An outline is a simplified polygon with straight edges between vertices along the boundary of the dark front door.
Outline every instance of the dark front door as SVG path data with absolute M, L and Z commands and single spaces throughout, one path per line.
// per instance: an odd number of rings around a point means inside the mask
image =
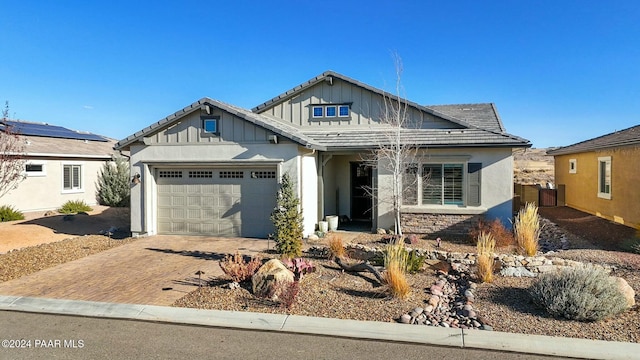
M 351 163 L 351 218 L 354 220 L 360 220 L 371 221 L 372 217 L 372 198 L 371 194 L 372 188 L 372 168 L 361 163 Z

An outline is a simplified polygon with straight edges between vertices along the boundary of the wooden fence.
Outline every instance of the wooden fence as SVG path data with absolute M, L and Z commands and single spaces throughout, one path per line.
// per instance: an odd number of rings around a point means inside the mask
M 515 184 L 514 182 L 514 190 L 513 209 L 516 213 L 525 203 L 533 203 L 539 207 L 565 206 L 564 195 L 565 189 L 564 185 L 560 185 L 555 189 L 549 189 L 543 188 L 537 185 L 529 185 Z

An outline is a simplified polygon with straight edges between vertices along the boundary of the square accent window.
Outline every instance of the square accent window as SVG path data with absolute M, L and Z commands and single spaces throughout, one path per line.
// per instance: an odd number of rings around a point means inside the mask
M 219 133 L 218 124 L 218 118 L 203 118 L 203 129 L 205 133 L 212 134 L 217 134 Z
M 577 160 L 575 159 L 570 159 L 569 162 L 569 173 L 575 174 L 576 172 L 577 174 Z
M 336 106 L 327 106 L 326 109 L 326 117 L 336 117 L 336 113 L 337 109 Z
M 347 105 L 342 105 L 338 107 L 339 117 L 348 117 L 349 115 L 349 106 Z
M 612 180 L 611 170 L 612 166 L 611 161 L 611 157 L 598 157 L 598 192 L 597 196 L 600 198 L 611 199 L 611 194 L 612 190 L 611 186 L 611 178 Z
M 69 164 L 67 165 L 63 165 L 63 191 L 82 191 L 82 165 L 73 165 Z
M 322 106 L 314 106 L 312 109 L 312 114 L 314 118 L 324 117 L 323 116 L 323 110 L 324 110 Z

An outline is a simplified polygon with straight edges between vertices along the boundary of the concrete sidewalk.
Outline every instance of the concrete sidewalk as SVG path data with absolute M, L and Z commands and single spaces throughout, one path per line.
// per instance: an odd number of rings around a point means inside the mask
M 123 304 L 10 296 L 0 296 L 0 310 L 135 320 L 219 327 L 320 335 L 435 345 L 462 348 L 471 348 L 589 359 L 637 359 L 640 352 L 640 344 L 519 334 L 422 326 L 415 326 L 391 323 L 333 319 L 289 315 L 223 311 L 168 307 L 149 305 Z

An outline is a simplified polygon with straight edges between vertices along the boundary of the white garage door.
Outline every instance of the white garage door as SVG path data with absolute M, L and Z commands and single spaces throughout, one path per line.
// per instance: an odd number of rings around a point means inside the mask
M 254 237 L 266 238 L 268 234 L 273 232 L 273 226 L 270 220 L 270 215 L 276 205 L 277 181 L 275 168 L 263 169 L 174 169 L 157 169 L 158 197 L 158 234 L 171 234 Z

